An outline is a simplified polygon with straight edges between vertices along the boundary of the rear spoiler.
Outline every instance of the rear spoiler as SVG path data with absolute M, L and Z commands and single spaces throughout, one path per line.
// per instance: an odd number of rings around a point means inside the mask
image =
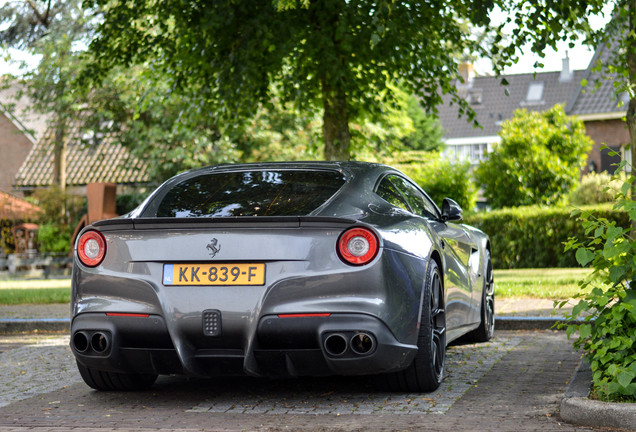
M 104 231 L 124 230 L 128 229 L 143 230 L 169 228 L 252 228 L 298 228 L 305 227 L 338 228 L 348 227 L 357 223 L 355 219 L 332 217 L 310 216 L 246 216 L 244 217 L 223 217 L 201 218 L 122 218 L 108 219 L 95 222 L 92 226 Z

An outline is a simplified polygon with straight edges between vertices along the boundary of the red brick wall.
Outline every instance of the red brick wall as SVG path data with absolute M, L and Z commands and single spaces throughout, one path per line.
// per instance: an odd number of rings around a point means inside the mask
M 0 113 L 0 190 L 20 196 L 22 195 L 11 191 L 14 178 L 18 170 L 26 158 L 33 145 L 31 141 L 6 117 Z
M 625 122 L 620 119 L 609 120 L 589 121 L 585 122 L 586 131 L 587 135 L 591 137 L 594 142 L 594 146 L 588 157 L 587 167 L 593 160 L 597 168 L 597 172 L 602 169 L 606 170 L 610 168 L 602 165 L 601 145 L 606 145 L 613 148 L 617 147 L 621 147 L 629 143 L 629 133 Z M 583 169 L 583 173 L 588 173 L 588 168 Z

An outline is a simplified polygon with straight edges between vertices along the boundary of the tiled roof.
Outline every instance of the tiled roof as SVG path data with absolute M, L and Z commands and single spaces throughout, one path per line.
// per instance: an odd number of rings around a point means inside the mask
M 7 193 L 0 192 L 0 220 L 4 219 L 17 220 L 26 220 L 35 218 L 40 211 L 41 211 L 39 207 Z
M 24 85 L 14 79 L 9 81 L 5 78 L 0 78 L 0 109 L 32 142 L 35 143 L 41 139 L 45 132 L 47 127 L 47 122 L 50 116 L 33 112 L 29 108 L 32 102 L 28 96 L 20 92 L 24 91 Z
M 615 92 L 614 83 L 617 77 L 616 73 L 609 73 L 606 69 L 599 71 L 592 70 L 593 66 L 597 64 L 599 60 L 604 65 L 611 64 L 611 54 L 616 48 L 615 44 L 608 48 L 606 44 L 601 44 L 597 49 L 591 62 L 583 77 L 588 82 L 586 87 L 579 85 L 573 94 L 566 108 L 567 114 L 580 116 L 599 115 L 613 113 L 622 113 L 626 112 L 628 99 L 622 101 L 617 97 Z M 596 89 L 597 83 L 601 85 Z
M 134 156 L 123 146 L 117 143 L 114 134 L 108 133 L 96 142 L 87 142 L 82 139 L 83 134 L 75 124 L 70 130 L 67 136 L 66 155 L 66 182 L 68 186 L 81 186 L 94 182 L 111 182 L 119 184 L 143 184 L 149 182 L 146 164 Z M 54 169 L 53 154 L 55 132 L 53 128 L 49 128 L 43 138 L 32 149 L 16 175 L 14 182 L 14 187 L 21 190 L 49 186 L 53 183 L 53 173 Z
M 487 76 L 473 78 L 471 87 L 459 90 L 465 93 L 469 101 L 480 100 L 480 103 L 470 103 L 476 114 L 476 119 L 482 128 L 475 128 L 472 122 L 469 123 L 465 117 L 458 118 L 458 111 L 457 106 L 450 106 L 448 96 L 443 105 L 439 107 L 439 118 L 446 132 L 445 139 L 494 136 L 498 134 L 501 122 L 512 117 L 514 111 L 523 108 L 534 111 L 544 111 L 559 103 L 564 105 L 570 100 L 573 93 L 577 89 L 585 71 L 573 71 L 572 79 L 565 81 L 560 80 L 561 72 L 552 72 L 520 74 L 501 77 Z M 541 100 L 533 102 L 527 101 L 529 86 L 533 83 L 543 83 L 543 91 Z M 502 77 L 508 81 L 508 85 L 501 85 Z

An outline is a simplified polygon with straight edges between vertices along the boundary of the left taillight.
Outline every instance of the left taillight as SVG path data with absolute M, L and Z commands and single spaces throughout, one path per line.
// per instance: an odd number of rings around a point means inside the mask
M 364 265 L 372 261 L 378 253 L 379 247 L 379 242 L 377 237 L 374 232 L 366 228 L 356 227 L 348 230 L 342 233 L 338 241 L 338 253 L 341 259 L 346 263 L 353 265 Z
M 77 251 L 78 257 L 81 263 L 89 267 L 94 267 L 99 265 L 104 259 L 106 252 L 106 242 L 104 237 L 99 231 L 86 231 L 80 238 L 78 242 Z

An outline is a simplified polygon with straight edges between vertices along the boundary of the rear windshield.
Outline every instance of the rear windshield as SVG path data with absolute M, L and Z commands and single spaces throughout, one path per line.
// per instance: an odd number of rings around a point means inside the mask
M 280 170 L 278 171 L 257 171 L 208 174 L 186 180 L 176 185 L 165 194 L 158 205 L 150 204 L 149 208 L 156 208 L 156 217 L 217 217 L 240 216 L 299 216 L 308 215 L 322 205 L 341 188 L 345 181 L 344 175 L 334 171 L 304 171 Z

